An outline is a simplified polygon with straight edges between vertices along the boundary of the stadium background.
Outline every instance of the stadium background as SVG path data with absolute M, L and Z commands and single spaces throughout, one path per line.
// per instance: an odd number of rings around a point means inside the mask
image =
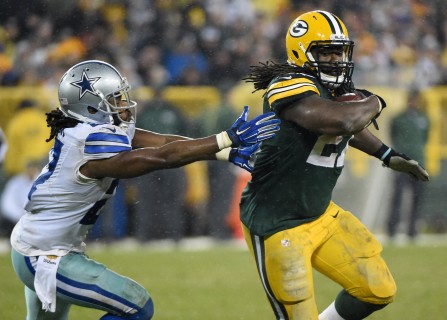
M 102 59 L 115 65 L 129 80 L 133 87 L 133 98 L 141 103 L 152 98 L 154 89 L 161 90 L 164 97 L 182 111 L 193 122 L 206 110 L 217 108 L 224 94 L 229 91 L 231 105 L 238 113 L 244 104 L 252 106 L 251 116 L 259 114 L 261 106 L 261 93 L 252 93 L 252 87 L 241 80 L 248 71 L 249 66 L 272 59 L 278 61 L 285 61 L 285 32 L 289 24 L 299 13 L 318 8 L 334 12 L 345 22 L 355 43 L 354 58 L 356 65 L 354 80 L 357 87 L 364 87 L 383 96 L 389 106 L 381 117 L 379 136 L 385 141 L 389 141 L 388 126 L 390 118 L 405 107 L 406 96 L 410 88 L 418 88 L 423 94 L 424 106 L 431 120 L 431 131 L 427 150 L 427 168 L 432 177 L 424 203 L 422 226 L 424 234 L 444 234 L 447 230 L 446 196 L 447 184 L 447 132 L 444 123 L 447 118 L 447 49 L 447 23 L 442 15 L 447 11 L 447 3 L 439 0 L 331 1 L 323 4 L 319 1 L 180 0 L 162 1 L 76 0 L 64 1 L 63 7 L 56 1 L 46 0 L 2 1 L 0 16 L 0 125 L 4 129 L 13 117 L 17 106 L 25 99 L 34 98 L 44 112 L 57 106 L 56 87 L 61 76 L 71 65 L 85 59 Z M 335 192 L 334 199 L 348 209 L 354 212 L 377 234 L 383 233 L 384 215 L 389 205 L 390 177 L 377 160 L 368 158 L 355 151 L 348 153 L 346 169 Z M 206 165 L 192 165 L 188 171 L 189 181 L 187 196 L 193 202 L 205 201 L 211 196 L 207 190 Z

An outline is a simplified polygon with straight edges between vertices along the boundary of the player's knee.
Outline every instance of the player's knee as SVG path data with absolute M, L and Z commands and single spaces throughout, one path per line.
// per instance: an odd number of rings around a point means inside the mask
M 392 283 L 388 283 L 383 286 L 381 290 L 378 294 L 375 294 L 375 302 L 377 303 L 384 304 L 388 304 L 392 302 L 393 301 L 396 294 L 397 289 L 395 284 L 394 282 Z
M 365 299 L 361 299 L 352 295 L 343 289 L 337 296 L 335 302 L 335 308 L 338 314 L 344 319 L 365 319 L 371 314 L 386 307 L 389 302 L 381 300 L 376 297 L 371 301 L 370 296 Z
M 295 287 L 293 288 L 289 288 L 290 290 L 280 292 L 280 294 L 276 296 L 277 300 L 285 304 L 294 304 L 302 302 L 312 298 L 312 294 L 310 292 L 307 288 L 299 287 Z
M 393 279 L 389 278 L 390 279 L 382 279 L 381 283 L 378 283 L 369 287 L 369 289 L 363 297 L 358 297 L 362 300 L 375 304 L 385 305 L 391 303 L 394 299 L 397 290 L 396 285 Z
M 152 319 L 154 312 L 154 305 L 152 299 L 149 297 L 148 301 L 146 303 L 137 313 L 133 315 L 132 320 L 148 320 Z
M 154 312 L 154 307 L 152 299 L 150 297 L 143 307 L 139 309 L 136 313 L 120 315 L 113 314 L 109 313 L 100 318 L 100 320 L 116 320 L 120 319 L 135 320 L 148 320 L 152 319 Z
M 368 259 L 365 265 L 365 282 L 360 290 L 356 292 L 352 292 L 350 293 L 362 300 L 375 304 L 387 304 L 393 301 L 397 290 L 396 284 L 388 268 L 382 258 L 379 256 L 375 258 Z
M 397 288 L 394 280 L 390 275 L 387 277 L 382 277 L 381 281 L 378 284 L 369 286 L 372 296 L 370 299 L 370 302 L 380 304 L 388 304 L 393 301 L 397 291 Z

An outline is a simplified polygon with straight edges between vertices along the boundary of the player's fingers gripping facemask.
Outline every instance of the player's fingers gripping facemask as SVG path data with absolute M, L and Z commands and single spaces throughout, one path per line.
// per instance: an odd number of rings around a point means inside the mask
M 300 16 L 293 21 L 288 30 L 286 38 L 286 45 L 288 61 L 289 64 L 312 69 L 323 84 L 330 89 L 334 89 L 343 84 L 347 84 L 351 82 L 354 65 L 352 61 L 352 54 L 354 45 L 353 41 L 349 40 L 348 32 L 344 24 L 337 16 L 325 11 L 311 11 Z M 336 61 L 322 61 L 322 56 L 330 54 L 334 54 L 338 57 Z
M 130 85 L 128 83 L 126 78 L 122 77 L 118 70 L 106 62 L 95 60 L 80 62 L 68 70 L 60 80 L 58 92 L 61 111 L 67 116 L 78 120 L 82 122 L 93 123 L 111 123 L 117 125 L 122 125 L 128 127 L 134 126 L 136 119 L 136 111 L 137 103 L 131 100 L 129 96 Z

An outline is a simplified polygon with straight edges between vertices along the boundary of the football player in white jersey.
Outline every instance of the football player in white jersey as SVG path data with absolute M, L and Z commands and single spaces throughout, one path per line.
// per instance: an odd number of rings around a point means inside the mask
M 24 283 L 27 309 L 27 319 L 67 319 L 71 304 L 103 310 L 107 313 L 100 319 L 151 319 L 153 315 L 153 302 L 147 291 L 135 281 L 114 272 L 84 254 L 84 240 L 88 231 L 94 224 L 102 207 L 115 192 L 119 179 L 136 177 L 157 170 L 182 166 L 198 160 L 227 160 L 248 170 L 252 169 L 250 159 L 257 150 L 261 141 L 273 137 L 279 128 L 279 120 L 271 113 L 261 115 L 251 121 L 247 121 L 248 106 L 229 130 L 209 137 L 194 139 L 172 135 L 163 135 L 135 128 L 136 103 L 129 98 L 130 87 L 126 79 L 111 65 L 102 61 L 90 60 L 78 64 L 69 69 L 61 79 L 58 92 L 60 107 L 47 114 L 47 124 L 52 129 L 48 141 L 55 139 L 54 146 L 50 152 L 49 161 L 31 188 L 25 208 L 27 212 L 16 225 L 11 237 L 13 266 L 20 280 Z

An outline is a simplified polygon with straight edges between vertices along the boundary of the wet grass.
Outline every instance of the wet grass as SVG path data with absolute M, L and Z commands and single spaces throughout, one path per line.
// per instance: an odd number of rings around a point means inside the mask
M 188 251 L 177 249 L 165 251 L 144 248 L 128 251 L 108 247 L 89 251 L 89 256 L 105 264 L 110 268 L 134 279 L 146 287 L 155 301 L 155 319 L 163 320 L 232 319 L 250 319 L 261 320 L 274 319 L 271 311 L 255 272 L 255 266 L 247 251 L 231 247 L 221 247 L 198 251 Z M 369 318 L 377 320 L 416 319 L 427 319 L 436 320 L 446 319 L 445 310 L 447 303 L 447 246 L 417 247 L 418 246 L 398 247 L 385 247 L 384 254 L 398 285 L 398 296 L 393 304 Z M 0 274 L 1 278 L 0 303 L 0 319 L 11 320 L 24 319 L 26 312 L 22 286 L 12 270 L 9 254 L 0 254 Z M 315 277 L 317 301 L 321 309 L 327 306 L 334 298 L 340 288 L 317 273 Z M 73 307 L 69 319 L 98 320 L 103 312 Z

